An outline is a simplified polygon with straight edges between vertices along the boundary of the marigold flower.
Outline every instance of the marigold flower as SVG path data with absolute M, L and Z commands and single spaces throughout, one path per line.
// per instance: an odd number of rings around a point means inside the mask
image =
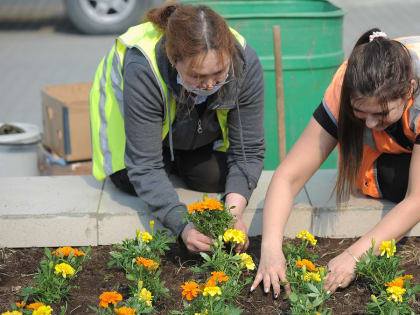
M 100 300 L 99 306 L 102 307 L 107 308 L 111 302 L 114 306 L 120 301 L 122 301 L 122 295 L 114 291 L 110 292 L 104 292 L 99 296 Z
M 217 210 L 222 211 L 223 209 L 223 204 L 219 201 L 213 198 L 204 197 L 204 205 L 205 209 L 212 211 Z
M 33 311 L 32 315 L 51 315 L 53 310 L 50 306 L 42 305 L 44 306 L 41 306 L 36 310 Z
M 129 308 L 124 306 L 120 308 L 114 308 L 114 312 L 119 315 L 134 315 L 136 312 L 136 310 L 132 308 Z
M 56 275 L 61 274 L 63 278 L 66 278 L 68 274 L 69 275 L 71 276 L 74 275 L 75 271 L 75 269 L 71 266 L 70 265 L 65 263 L 60 263 L 62 264 L 58 264 L 55 266 L 55 270 L 54 272 Z
M 217 284 L 216 279 L 215 279 L 211 277 L 210 277 L 204 285 L 204 289 L 206 287 L 212 287 L 217 286 Z
M 296 261 L 296 265 L 300 268 L 303 268 L 301 267 L 306 266 L 306 269 L 309 271 L 318 271 L 318 267 L 317 269 L 314 264 L 309 260 L 305 259 L 301 260 Z
M 385 252 L 388 259 L 389 258 L 394 255 L 396 251 L 395 240 L 393 239 L 390 241 L 382 241 L 382 242 L 379 248 L 381 256 L 384 256 Z
M 319 273 L 317 272 L 306 272 L 301 278 L 302 280 L 308 282 L 312 281 L 321 282 L 321 277 Z
M 45 305 L 44 304 L 40 302 L 35 302 L 30 304 L 25 308 L 29 309 L 36 310 L 40 307 Z
M 150 220 L 149 224 L 150 228 L 150 229 L 152 232 L 153 234 L 154 228 L 155 221 L 154 220 Z
M 223 236 L 224 241 L 227 242 L 232 242 L 238 244 L 243 244 L 245 243 L 245 239 L 246 237 L 243 231 L 235 229 L 227 229 Z
M 221 295 L 221 289 L 217 286 L 213 286 L 215 287 L 207 287 L 204 289 L 203 296 L 206 296 L 211 295 L 209 296 Z
M 295 238 L 304 239 L 308 240 L 314 247 L 316 245 L 317 241 L 313 235 L 311 234 L 306 230 L 303 230 L 297 234 Z
M 151 307 L 152 305 L 152 301 L 154 297 L 155 296 L 152 296 L 151 292 L 146 289 L 147 288 L 142 288 L 140 292 L 137 296 L 144 301 L 147 306 Z
M 386 283 L 384 286 L 388 287 L 397 286 L 402 288 L 404 284 L 404 280 L 408 278 L 411 279 L 413 279 L 413 276 L 411 275 L 404 275 L 406 276 L 399 277 L 395 279 L 390 282 Z
M 239 255 L 241 258 L 241 263 L 242 267 L 246 267 L 249 270 L 254 270 L 255 268 L 255 264 L 251 256 L 245 253 L 240 253 L 242 254 L 236 254 Z
M 195 315 L 207 315 L 208 314 L 208 310 L 206 308 L 204 312 L 196 313 L 193 314 Z
M 210 273 L 213 275 L 209 278 L 214 278 L 212 279 L 217 280 L 218 283 L 222 283 L 228 281 L 229 277 L 222 271 L 215 271 Z
M 66 246 L 67 247 L 62 247 L 58 248 L 51 253 L 59 257 L 67 257 L 72 253 L 73 253 L 73 257 L 80 256 L 85 256 L 85 253 L 74 248 Z
M 142 257 L 137 257 L 137 258 L 136 262 L 138 266 L 142 266 L 148 269 L 149 270 L 155 270 L 159 267 L 159 263 L 158 263 L 151 259 L 149 259 Z
M 201 202 L 196 202 L 192 204 L 187 206 L 188 210 L 188 213 L 191 214 L 195 212 L 195 211 L 200 212 L 204 211 L 205 209 L 205 205 L 204 203 L 200 201 Z
M 23 313 L 19 311 L 13 310 L 15 311 L 7 311 L 0 314 L 2 315 L 22 315 Z
M 15 305 L 19 308 L 24 308 L 26 304 L 26 303 L 22 301 L 23 302 L 16 302 Z
M 402 295 L 407 291 L 405 290 L 407 289 L 396 286 L 391 286 L 393 287 L 388 287 L 386 290 L 389 295 L 390 293 L 390 296 L 388 298 L 389 301 L 393 301 L 392 300 L 397 303 L 398 302 L 402 302 Z
M 199 286 L 196 282 L 192 281 L 188 282 L 188 281 L 181 285 L 181 289 L 183 289 L 182 294 L 182 298 L 186 297 L 187 300 L 190 301 L 197 297 L 198 293 L 201 293 L 202 291 L 199 287 Z
M 143 243 L 148 243 L 153 239 L 152 235 L 151 235 L 147 232 L 138 232 L 137 237 L 139 239 L 141 238 Z

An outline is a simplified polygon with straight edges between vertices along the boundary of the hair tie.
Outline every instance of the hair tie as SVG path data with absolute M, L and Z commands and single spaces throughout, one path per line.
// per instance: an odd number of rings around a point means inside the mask
M 383 37 L 381 38 L 386 38 L 388 37 L 386 33 L 380 31 L 378 32 L 372 32 L 371 36 L 370 34 L 369 37 L 369 42 L 371 42 L 376 38 Z

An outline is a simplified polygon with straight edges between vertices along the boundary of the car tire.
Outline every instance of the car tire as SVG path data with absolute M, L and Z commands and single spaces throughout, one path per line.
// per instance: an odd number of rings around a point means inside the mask
M 140 23 L 142 19 L 142 16 L 148 8 L 148 1 L 140 0 L 115 0 L 111 2 L 104 0 L 64 0 L 65 5 L 69 18 L 76 28 L 83 33 L 90 34 L 119 34 L 125 32 L 129 27 Z

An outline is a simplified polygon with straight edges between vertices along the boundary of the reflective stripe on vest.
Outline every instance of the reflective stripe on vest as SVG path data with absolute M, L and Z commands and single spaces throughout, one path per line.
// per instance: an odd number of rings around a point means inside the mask
M 158 69 L 155 52 L 155 47 L 163 34 L 158 31 L 152 23 L 148 22 L 130 28 L 127 32 L 120 36 L 108 54 L 101 62 L 96 71 L 90 95 L 90 108 L 92 143 L 92 172 L 95 179 L 102 180 L 114 173 L 125 168 L 124 159 L 126 138 L 124 129 L 123 108 L 123 87 L 122 70 L 126 49 L 135 47 L 140 50 L 148 61 L 159 86 L 166 111 L 162 127 L 162 141 L 169 132 L 169 124 L 174 122 L 176 111 L 176 104 L 175 99 L 171 97 Z M 228 110 L 216 110 L 223 137 L 222 145 L 216 149 L 225 152 L 229 146 L 228 136 L 227 117 Z M 244 48 L 246 44 L 245 39 L 232 28 L 232 33 Z

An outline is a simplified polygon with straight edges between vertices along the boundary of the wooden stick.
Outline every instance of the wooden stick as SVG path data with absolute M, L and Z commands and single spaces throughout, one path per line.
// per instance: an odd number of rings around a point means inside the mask
M 274 53 L 275 65 L 276 91 L 276 100 L 277 116 L 278 134 L 279 156 L 279 162 L 283 161 L 286 155 L 286 136 L 285 123 L 284 100 L 283 73 L 282 72 L 282 56 L 281 45 L 280 26 L 273 26 Z

